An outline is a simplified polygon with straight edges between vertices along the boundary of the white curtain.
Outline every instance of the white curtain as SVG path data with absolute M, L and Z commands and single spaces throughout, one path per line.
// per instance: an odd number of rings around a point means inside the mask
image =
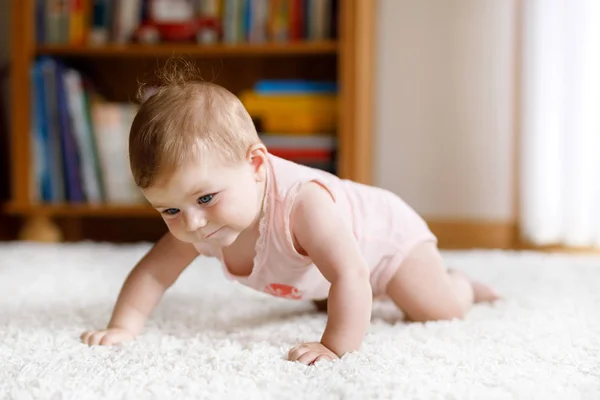
M 520 166 L 520 219 L 521 233 L 525 240 L 536 245 L 561 245 L 571 247 L 600 247 L 600 0 L 523 0 L 522 49 L 522 92 Z

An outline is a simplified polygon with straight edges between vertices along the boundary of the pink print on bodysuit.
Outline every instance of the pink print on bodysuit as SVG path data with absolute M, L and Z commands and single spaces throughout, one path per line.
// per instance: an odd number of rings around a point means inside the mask
M 274 296 L 279 297 L 296 300 L 300 300 L 302 297 L 302 293 L 296 288 L 288 285 L 276 283 L 272 283 L 265 287 L 264 292 L 270 294 Z

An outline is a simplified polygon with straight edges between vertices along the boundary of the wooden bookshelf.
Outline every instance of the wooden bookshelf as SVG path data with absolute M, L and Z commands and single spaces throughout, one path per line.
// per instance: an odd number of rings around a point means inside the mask
M 27 216 L 34 215 L 49 217 L 100 217 L 104 216 L 109 217 L 160 217 L 159 212 L 149 206 L 143 205 L 94 204 L 77 203 L 59 204 L 42 204 L 20 205 L 14 203 L 6 204 L 7 211 L 12 214 L 25 215 Z
M 74 46 L 46 45 L 36 46 L 36 54 L 43 55 L 77 57 L 136 57 L 180 55 L 210 57 L 229 57 L 250 56 L 261 57 L 265 56 L 316 55 L 337 54 L 338 48 L 336 40 L 315 42 L 267 43 L 268 44 L 216 45 L 174 44 L 168 45 L 163 44 L 153 45 L 138 44 L 91 46 Z
M 251 83 L 262 77 L 277 79 L 334 79 L 339 83 L 338 158 L 338 176 L 364 183 L 371 183 L 371 153 L 374 28 L 375 2 L 368 0 L 338 0 L 337 40 L 231 45 L 162 44 L 150 45 L 138 44 L 93 46 L 39 45 L 35 44 L 35 0 L 12 1 L 12 28 L 11 91 L 10 174 L 11 178 L 10 201 L 2 206 L 0 212 L 18 217 L 23 221 L 57 218 L 79 220 L 90 218 L 135 218 L 140 224 L 144 219 L 155 220 L 160 218 L 157 212 L 145 205 L 122 206 L 106 204 L 95 205 L 83 204 L 39 204 L 32 201 L 30 119 L 31 86 L 29 69 L 37 56 L 45 55 L 60 58 L 98 80 L 105 96 L 114 101 L 129 101 L 135 93 L 138 75 L 148 72 L 169 57 L 183 55 L 209 65 L 206 69 L 217 77 L 216 82 L 235 92 L 249 87 Z

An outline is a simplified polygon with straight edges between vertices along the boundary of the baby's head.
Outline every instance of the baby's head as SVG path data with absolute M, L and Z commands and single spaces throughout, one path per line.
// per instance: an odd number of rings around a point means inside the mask
M 158 84 L 147 89 L 143 84 L 138 93 L 142 104 L 132 124 L 129 140 L 130 163 L 135 181 L 140 188 L 145 189 L 152 186 L 160 174 L 171 172 L 193 159 L 208 154 L 216 156 L 223 162 L 231 164 L 242 161 L 247 155 L 247 151 L 252 145 L 260 142 L 252 120 L 239 99 L 228 90 L 216 84 L 205 82 L 197 78 L 193 68 L 188 64 L 184 64 L 181 68 L 174 62 L 158 72 Z
M 130 164 L 134 180 L 150 203 L 161 213 L 171 232 L 181 240 L 189 242 L 212 240 L 223 245 L 231 244 L 236 237 L 256 220 L 260 207 L 266 171 L 266 150 L 260 141 L 251 118 L 238 98 L 223 87 L 196 79 L 193 68 L 186 64 L 183 69 L 171 66 L 161 72 L 159 84 L 150 93 L 140 90 L 142 104 L 132 124 L 129 139 Z

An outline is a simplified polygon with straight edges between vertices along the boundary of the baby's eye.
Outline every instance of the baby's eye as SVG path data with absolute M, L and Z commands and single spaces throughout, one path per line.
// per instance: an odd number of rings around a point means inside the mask
M 179 209 L 174 208 L 170 208 L 165 210 L 161 213 L 172 216 L 177 214 L 179 211 Z
M 209 195 L 205 195 L 199 198 L 198 198 L 197 202 L 200 204 L 206 204 L 210 202 L 213 198 L 214 196 L 214 194 L 207 194 Z

